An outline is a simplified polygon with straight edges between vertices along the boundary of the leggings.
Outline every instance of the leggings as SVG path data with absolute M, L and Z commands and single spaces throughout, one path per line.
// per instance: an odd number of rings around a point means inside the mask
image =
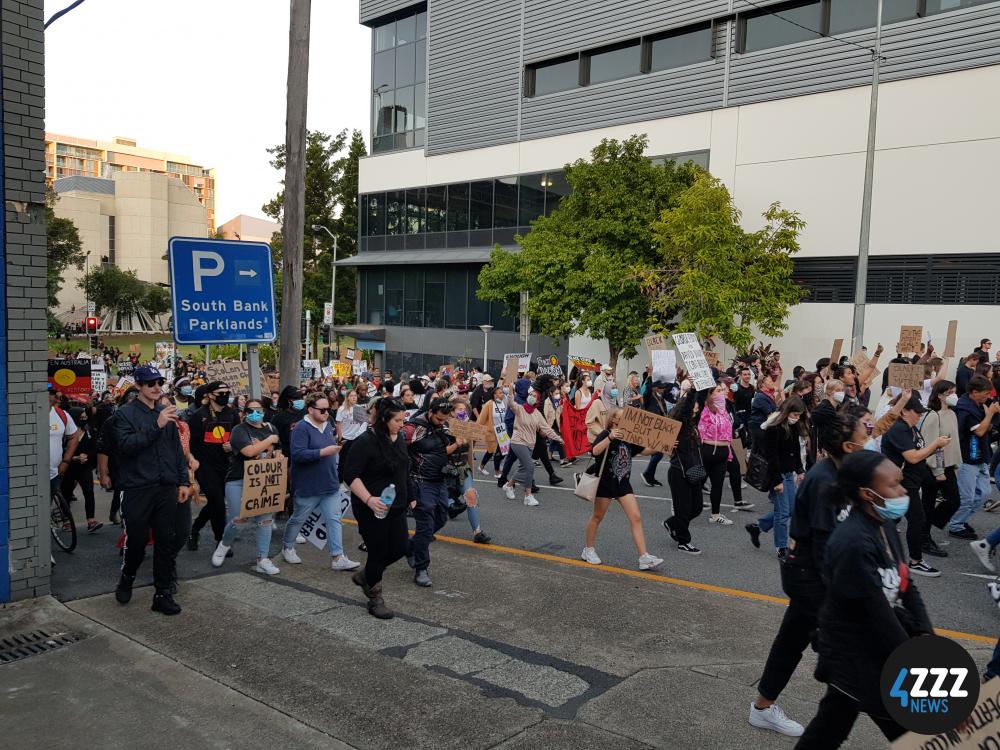
M 906 538 L 910 561 L 918 561 L 923 559 L 922 547 L 925 536 L 925 514 L 920 488 L 906 487 L 909 498 L 909 506 L 905 516 L 907 523 Z
M 960 506 L 960 498 L 957 480 L 957 472 L 955 467 L 946 467 L 944 476 L 946 480 L 940 481 L 932 478 L 926 482 L 922 488 L 922 495 L 925 517 L 925 534 L 929 536 L 932 525 L 943 530 Z M 944 499 L 942 503 L 935 503 L 939 491 Z
M 729 478 L 730 486 L 733 497 L 736 504 L 740 504 L 743 502 L 742 493 L 742 477 L 738 460 L 733 455 L 727 463 L 727 470 Z
M 673 503 L 673 515 L 665 521 L 678 544 L 687 544 L 691 542 L 691 535 L 689 529 L 690 521 L 699 516 L 704 507 L 701 484 L 692 485 L 688 482 L 680 468 L 671 463 L 667 475 L 668 485 L 670 489 Z
M 196 472 L 197 480 L 207 500 L 206 504 L 199 513 L 192 526 L 191 537 L 197 537 L 201 530 L 206 524 L 210 523 L 217 543 L 221 541 L 228 518 L 225 497 L 225 482 L 224 475 L 203 466 Z
M 828 686 L 826 694 L 819 704 L 818 711 L 795 746 L 795 750 L 833 750 L 839 747 L 848 737 L 861 710 L 859 703 L 832 686 Z M 892 741 L 904 734 L 905 730 L 889 717 L 868 715 L 882 732 L 886 738 Z
M 494 472 L 499 472 L 504 458 L 503 454 L 498 448 L 495 452 L 485 452 L 479 465 L 481 468 L 485 468 L 490 458 L 493 458 Z
M 84 497 L 86 518 L 91 519 L 95 517 L 95 499 L 93 466 L 88 464 L 71 463 L 62 480 L 61 491 L 64 497 L 69 501 L 73 499 L 75 487 L 79 483 Z
M 729 451 L 729 447 L 704 444 L 701 447 L 702 461 L 710 483 L 710 501 L 712 515 L 720 514 L 723 485 L 727 470 Z
M 358 523 L 359 530 L 367 548 L 367 559 L 365 567 L 365 580 L 369 586 L 374 586 L 382 581 L 384 570 L 407 554 L 409 539 L 406 513 L 395 509 L 384 519 L 377 519 L 371 509 L 352 495 L 352 511 Z

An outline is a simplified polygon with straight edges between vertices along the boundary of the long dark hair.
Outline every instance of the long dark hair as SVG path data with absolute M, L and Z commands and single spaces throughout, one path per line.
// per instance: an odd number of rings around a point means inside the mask
M 375 436 L 381 457 L 394 469 L 398 468 L 401 461 L 407 461 L 406 449 L 394 450 L 394 446 L 388 431 L 388 423 L 398 414 L 407 410 L 399 400 L 392 398 L 380 398 L 375 405 L 375 413 L 370 429 Z M 397 444 L 400 439 L 397 435 Z
M 844 443 L 850 441 L 853 436 L 859 421 L 871 413 L 867 408 L 859 406 L 849 406 L 834 414 L 833 418 L 824 424 L 819 433 L 818 439 L 819 447 L 825 451 L 838 466 L 846 454 L 843 447 Z
M 857 508 L 863 506 L 866 501 L 861 498 L 860 493 L 861 488 L 870 487 L 874 474 L 881 464 L 889 459 L 880 453 L 864 450 L 847 455 L 842 462 L 838 471 L 837 482 L 837 488 L 844 498 Z
M 793 426 L 795 431 L 801 432 L 804 428 L 800 425 L 789 425 L 788 420 L 789 415 L 793 412 L 799 412 L 804 418 L 807 412 L 805 404 L 802 399 L 796 396 L 790 396 L 784 400 L 778 412 L 778 416 L 772 426 L 782 426 L 789 433 L 793 432 Z
M 942 395 L 948 391 L 956 388 L 955 383 L 947 380 L 940 380 L 934 386 L 928 401 L 928 408 L 933 411 L 937 412 L 941 410 L 942 406 Z

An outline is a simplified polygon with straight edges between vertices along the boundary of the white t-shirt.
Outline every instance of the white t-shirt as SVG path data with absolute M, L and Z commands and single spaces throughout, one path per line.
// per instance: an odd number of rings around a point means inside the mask
M 77 432 L 77 427 L 69 414 L 64 412 L 66 420 L 64 425 L 63 420 L 54 407 L 50 407 L 49 421 L 50 433 L 50 480 L 58 476 L 58 467 L 62 460 L 64 451 L 63 442 L 64 438 L 72 437 Z
M 354 406 L 347 410 L 344 405 L 338 408 L 336 415 L 336 422 L 342 425 L 342 438 L 347 441 L 353 440 L 361 436 L 367 428 L 367 421 L 354 421 Z

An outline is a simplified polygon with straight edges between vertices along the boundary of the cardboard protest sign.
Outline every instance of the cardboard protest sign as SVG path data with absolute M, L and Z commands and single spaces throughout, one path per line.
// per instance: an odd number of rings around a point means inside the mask
M 919 392 L 923 386 L 924 376 L 924 365 L 912 365 L 896 363 L 890 363 L 889 370 L 888 385 L 905 389 L 911 389 Z
M 849 362 L 860 372 L 862 372 L 870 367 L 870 360 L 865 352 L 860 350 L 851 355 Z
M 49 359 L 48 364 L 48 381 L 54 389 L 62 393 L 72 400 L 84 402 L 89 400 L 92 389 L 92 366 L 90 360 L 64 359 Z
M 264 376 L 264 388 L 267 393 L 276 393 L 280 392 L 280 376 L 277 374 L 268 374 Z
M 311 544 L 319 550 L 325 549 L 328 544 L 328 535 L 324 517 L 321 508 L 316 508 L 307 518 L 304 522 L 300 532 L 307 540 Z M 349 492 L 339 492 L 339 499 L 342 517 L 348 517 L 351 513 L 351 501 Z
M 131 362 L 126 360 L 121 362 L 117 364 L 117 370 L 119 377 L 130 376 L 134 373 L 135 366 Z
M 666 336 L 659 334 L 651 334 L 644 337 L 643 341 L 648 351 L 652 352 L 658 350 L 664 350 L 668 348 L 668 340 Z
M 102 392 L 107 389 L 107 374 L 102 364 L 99 366 L 95 364 L 91 369 L 91 387 L 94 392 Z
M 916 326 L 902 325 L 900 331 L 899 340 L 897 346 L 897 352 L 903 354 L 919 352 L 923 337 L 923 330 L 922 326 Z
M 834 340 L 833 346 L 830 359 L 831 361 L 831 365 L 838 365 L 840 359 L 844 341 L 841 337 Z
M 124 394 L 127 389 L 135 385 L 134 379 L 130 376 L 119 377 L 113 392 L 116 398 Z
M 955 356 L 958 320 L 950 320 L 948 324 L 947 334 L 945 347 L 942 356 L 946 358 Z
M 618 426 L 624 433 L 624 440 L 659 452 L 671 453 L 676 443 L 682 424 L 675 420 L 632 407 L 626 407 L 620 414 Z
M 322 366 L 321 371 L 324 378 L 329 378 L 333 376 L 334 369 L 331 364 L 327 366 L 323 367 Z
M 517 380 L 519 372 L 527 372 L 531 366 L 531 354 L 517 353 L 504 354 L 504 362 L 502 374 L 505 383 L 512 383 Z
M 535 370 L 538 375 L 547 374 L 555 377 L 559 377 L 563 375 L 563 371 L 557 356 L 551 355 L 552 356 L 541 357 L 537 357 Z
M 960 728 L 938 735 L 924 735 L 911 732 L 904 734 L 892 743 L 891 750 L 975 750 L 1000 747 L 1000 742 L 996 741 L 1000 733 L 1000 678 L 995 677 L 980 687 L 979 698 L 966 724 Z
M 368 365 L 366 361 L 357 357 L 352 364 L 352 370 L 353 374 L 358 375 L 362 375 L 367 374 L 368 370 Z
M 334 363 L 330 364 L 332 365 L 334 378 L 335 377 L 343 379 L 351 376 L 351 363 Z
M 312 378 L 320 377 L 321 373 L 321 362 L 317 359 L 307 359 L 302 361 L 302 369 L 308 368 L 312 370 Z
M 673 350 L 653 350 L 650 352 L 652 360 L 652 376 L 654 381 L 675 382 L 676 378 L 676 352 Z
M 247 518 L 269 513 L 281 512 L 284 508 L 288 474 L 288 460 L 285 456 L 277 458 L 262 458 L 246 461 L 244 465 L 244 476 L 240 512 L 240 518 Z
M 454 419 L 450 419 L 448 423 L 450 432 L 454 437 L 472 442 L 488 443 L 490 427 L 473 421 Z
M 207 382 L 221 381 L 229 385 L 233 396 L 249 395 L 249 385 L 248 362 L 235 361 L 209 364 L 206 369 Z
M 141 352 L 141 345 L 139 344 L 131 344 L 129 348 L 130 352 L 131 353 L 140 354 Z
M 719 364 L 719 356 L 716 352 L 712 351 L 705 351 L 704 354 L 706 361 L 710 367 L 718 368 Z
M 716 382 L 704 354 L 700 343 L 695 333 L 681 333 L 673 335 L 676 348 L 680 354 L 696 391 L 701 390 L 715 388 Z
M 163 363 L 164 367 L 171 368 L 173 367 L 176 355 L 176 346 L 174 342 L 170 341 L 155 342 L 154 348 L 155 350 L 155 360 Z
M 590 358 L 570 356 L 568 359 L 570 368 L 576 367 L 581 370 L 596 372 L 600 369 L 595 359 Z

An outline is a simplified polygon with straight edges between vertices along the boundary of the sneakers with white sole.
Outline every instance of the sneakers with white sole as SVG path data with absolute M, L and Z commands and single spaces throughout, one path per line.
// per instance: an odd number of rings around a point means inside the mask
M 282 556 L 285 562 L 292 564 L 301 564 L 302 560 L 298 555 L 294 548 L 282 548 Z
M 306 537 L 300 533 L 296 535 L 295 543 L 298 544 L 305 544 L 307 541 Z
M 662 564 L 664 560 L 648 553 L 640 556 L 638 566 L 640 570 L 650 570 L 655 568 Z
M 277 575 L 280 571 L 269 558 L 264 557 L 259 559 L 255 567 L 256 572 L 264 573 L 270 575 Z
M 720 514 L 721 515 L 710 515 L 708 519 L 709 523 L 713 523 L 727 526 L 729 525 L 733 525 L 733 520 L 725 516 Z
M 514 487 L 510 485 L 505 485 L 503 489 L 505 494 L 506 498 L 510 500 L 514 500 L 516 496 L 515 493 Z
M 532 495 L 526 494 L 522 503 L 526 506 L 533 507 L 540 505 L 536 498 Z
M 231 548 L 220 542 L 211 557 L 211 564 L 215 567 L 221 567 L 226 559 L 227 555 Z
M 335 571 L 348 571 L 355 570 L 361 567 L 361 563 L 350 560 L 347 556 L 342 554 L 340 557 L 331 561 L 331 569 Z
M 488 469 L 482 466 L 479 467 L 479 472 L 484 476 L 488 477 L 492 474 L 491 473 Z
M 752 703 L 750 709 L 749 722 L 752 726 L 773 731 L 791 737 L 800 737 L 804 732 L 804 727 L 799 723 L 789 719 L 778 705 L 774 704 L 764 709 L 759 709 Z
M 993 558 L 995 554 L 995 548 L 990 548 L 986 539 L 970 542 L 970 547 L 984 568 L 991 572 L 996 572 L 996 568 Z
M 591 564 L 598 565 L 602 562 L 596 552 L 595 548 L 591 547 L 585 547 L 582 552 L 581 557 L 584 561 Z

